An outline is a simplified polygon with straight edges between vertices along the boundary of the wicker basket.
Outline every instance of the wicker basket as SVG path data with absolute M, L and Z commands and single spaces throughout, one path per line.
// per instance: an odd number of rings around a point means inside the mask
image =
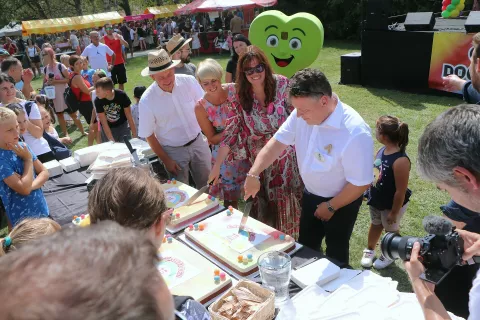
M 212 320 L 230 320 L 217 312 L 221 307 L 221 302 L 224 298 L 232 295 L 231 291 L 235 288 L 245 287 L 246 288 L 256 295 L 264 299 L 262 305 L 253 315 L 248 318 L 248 320 L 270 320 L 274 318 L 275 312 L 275 307 L 274 305 L 275 297 L 274 293 L 264 288 L 258 284 L 254 282 L 247 280 L 240 280 L 235 286 L 231 288 L 220 297 L 217 301 L 210 305 L 209 310 Z

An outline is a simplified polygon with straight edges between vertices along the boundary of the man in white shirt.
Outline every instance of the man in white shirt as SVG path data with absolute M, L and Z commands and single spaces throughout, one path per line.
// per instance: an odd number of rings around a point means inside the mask
M 480 212 L 480 105 L 460 105 L 446 111 L 427 126 L 419 141 L 418 149 L 417 170 L 422 177 L 435 183 L 437 187 L 448 192 L 453 200 L 460 205 L 474 212 Z M 445 308 L 434 292 L 435 286 L 420 279 L 420 276 L 425 270 L 419 259 L 420 246 L 417 242 L 413 247 L 410 261 L 405 263 L 405 267 L 409 275 L 414 291 L 423 310 L 425 319 L 450 319 Z M 480 256 L 480 235 L 462 230 L 457 230 L 464 241 L 464 251 L 463 260 L 467 261 L 474 256 Z M 469 319 L 473 320 L 480 319 L 480 270 L 470 291 L 469 306 Z M 480 51 L 477 47 L 471 60 L 475 62 L 474 69 L 470 68 L 472 79 L 480 76 L 479 55 Z
M 76 35 L 76 31 L 74 30 L 72 30 L 70 34 L 70 44 L 72 48 L 72 50 L 76 52 L 76 54 L 80 54 L 80 46 L 78 38 Z
M 196 186 L 200 188 L 206 185 L 211 168 L 211 153 L 206 140 L 202 134 L 195 115 L 194 108 L 196 102 L 203 97 L 204 92 L 196 79 L 187 75 L 175 74 L 175 67 L 180 61 L 172 61 L 168 53 L 164 49 L 148 53 L 148 67 L 141 72 L 142 76 L 150 76 L 154 81 L 143 94 L 139 104 L 139 136 L 145 138 L 152 149 L 164 164 L 171 176 L 181 182 L 188 184 L 190 170 Z
M 107 71 L 107 76 L 111 77 L 110 76 L 110 72 L 114 65 L 116 56 L 114 52 L 106 45 L 100 42 L 99 33 L 96 31 L 92 31 L 90 34 L 90 38 L 92 43 L 87 46 L 84 50 L 81 55 L 87 57 L 91 68 L 95 70 L 100 69 Z M 108 55 L 111 56 L 111 64 L 108 64 L 106 56 Z
M 278 158 L 288 145 L 295 145 L 299 169 L 305 186 L 300 223 L 299 243 L 319 251 L 324 237 L 327 245 L 326 255 L 348 266 L 349 260 L 349 241 L 362 201 L 364 191 L 367 190 L 373 179 L 373 142 L 370 128 L 359 114 L 333 94 L 331 86 L 323 73 L 315 69 L 305 69 L 296 73 L 290 81 L 290 102 L 296 108 L 259 154 L 247 177 L 245 185 L 245 198 L 256 195 L 260 188 L 259 175 Z

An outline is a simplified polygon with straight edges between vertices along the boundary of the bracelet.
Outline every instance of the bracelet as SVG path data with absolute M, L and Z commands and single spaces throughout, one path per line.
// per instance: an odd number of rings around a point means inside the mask
M 254 179 L 260 180 L 260 176 L 252 175 L 254 174 L 247 173 L 246 175 L 247 177 L 256 178 Z

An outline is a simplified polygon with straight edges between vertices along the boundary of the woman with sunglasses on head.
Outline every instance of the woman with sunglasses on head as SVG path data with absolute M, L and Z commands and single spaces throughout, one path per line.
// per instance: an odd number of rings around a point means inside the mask
M 64 96 L 64 92 L 69 81 L 69 73 L 67 67 L 61 63 L 57 62 L 55 54 L 52 48 L 47 47 L 42 50 L 42 55 L 45 67 L 44 68 L 45 79 L 44 80 L 45 86 L 55 86 L 55 98 L 53 99 L 54 109 L 57 116 L 62 133 L 64 137 L 69 137 L 66 122 L 64 115 L 64 113 L 69 110 L 65 103 Z M 76 112 L 72 112 L 69 114 L 75 124 L 82 134 L 84 134 L 84 129 L 82 123 L 77 117 Z
M 288 79 L 280 75 L 274 75 L 268 60 L 263 52 L 255 46 L 249 46 L 238 62 L 237 71 L 236 94 L 230 105 L 228 118 L 221 145 L 215 164 L 212 169 L 209 181 L 213 179 L 218 180 L 221 165 L 225 159 L 230 164 L 233 160 L 247 159 L 252 165 L 257 155 L 287 118 L 293 107 L 287 103 L 287 91 Z M 295 151 L 294 147 L 288 147 L 274 164 L 266 170 L 257 178 L 261 180 L 262 189 L 255 200 L 251 216 L 297 239 L 299 234 L 300 206 L 303 190 L 303 186 L 298 169 Z

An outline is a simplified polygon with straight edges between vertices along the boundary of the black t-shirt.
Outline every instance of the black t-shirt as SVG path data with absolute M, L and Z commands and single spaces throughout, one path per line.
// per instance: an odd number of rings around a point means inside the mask
M 122 31 L 122 35 L 124 39 L 124 40 L 128 41 L 131 40 L 130 36 L 130 32 L 127 27 L 128 26 L 122 25 L 120 28 L 121 33 Z
M 138 37 L 145 37 L 145 30 L 142 30 L 144 29 L 140 27 L 136 29 L 138 30 L 137 31 Z
M 238 61 L 232 57 L 228 62 L 226 67 L 226 71 L 232 74 L 232 82 L 235 82 L 236 80 L 236 73 L 237 65 Z
M 115 94 L 113 100 L 95 98 L 96 113 L 105 113 L 108 123 L 110 127 L 116 127 L 124 124 L 127 120 L 124 109 L 129 107 L 131 105 L 131 101 L 125 92 L 121 90 L 115 89 Z

